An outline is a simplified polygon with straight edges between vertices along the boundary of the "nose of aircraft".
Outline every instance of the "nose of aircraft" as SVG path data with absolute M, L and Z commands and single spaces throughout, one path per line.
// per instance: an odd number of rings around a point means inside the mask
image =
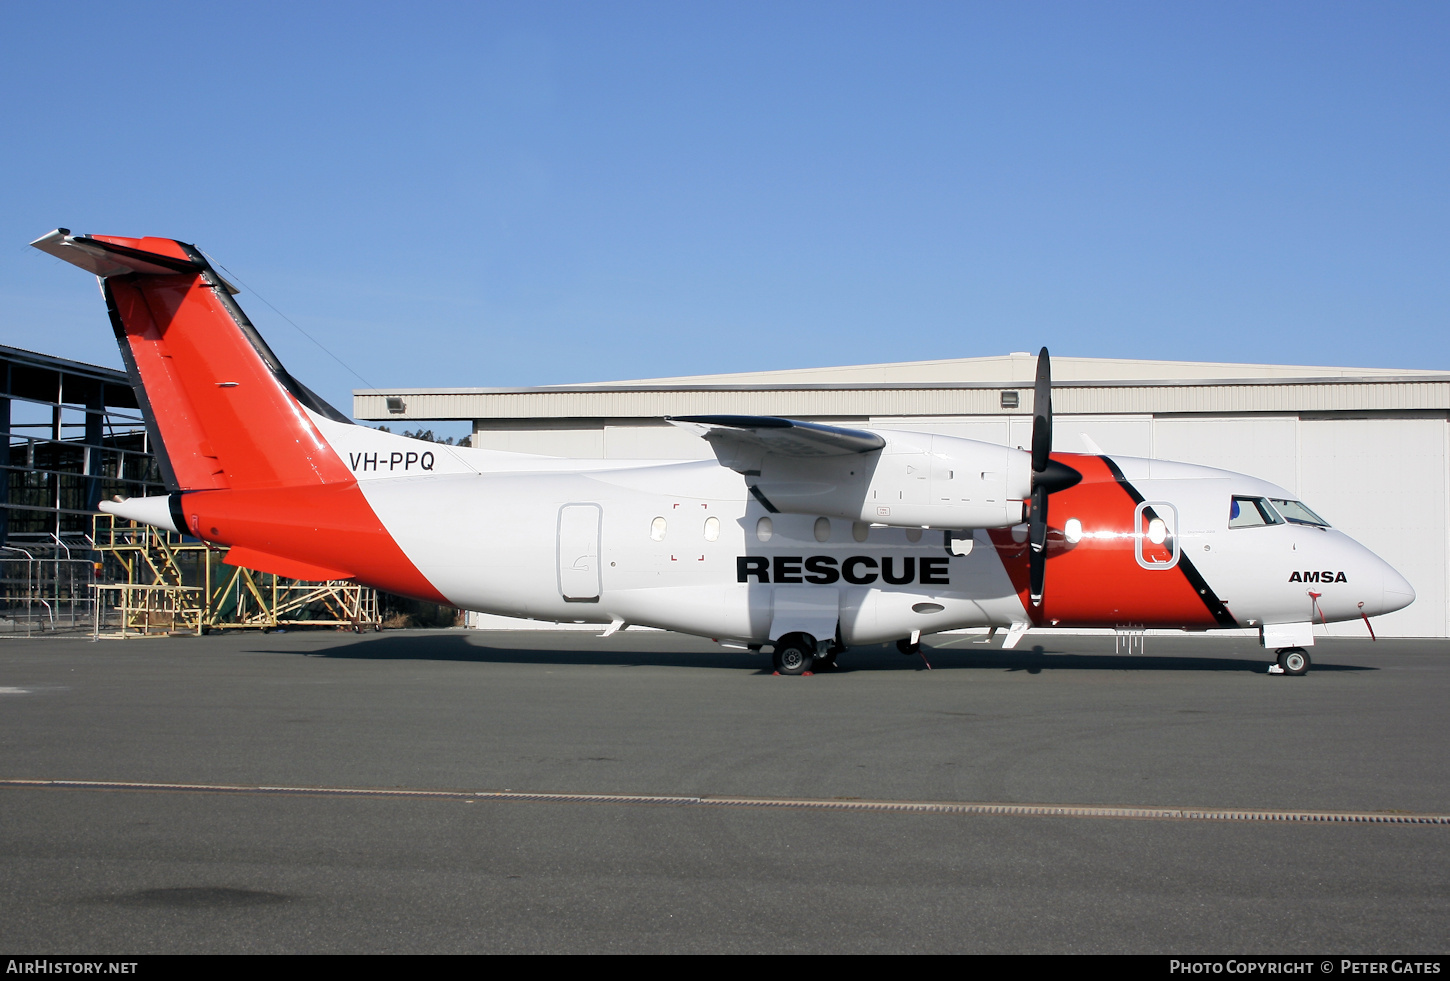
M 1383 563 L 1383 599 L 1380 613 L 1390 613 L 1407 607 L 1415 600 L 1416 596 L 1414 589 L 1403 576 L 1387 563 Z
M 1325 540 L 1324 545 L 1344 550 L 1334 552 L 1348 570 L 1351 588 L 1336 596 L 1327 595 L 1320 601 L 1323 612 L 1334 609 L 1347 619 L 1361 615 L 1376 616 L 1394 612 L 1409 606 L 1416 598 L 1415 590 L 1405 578 L 1385 560 L 1362 544 L 1344 535 L 1335 542 Z

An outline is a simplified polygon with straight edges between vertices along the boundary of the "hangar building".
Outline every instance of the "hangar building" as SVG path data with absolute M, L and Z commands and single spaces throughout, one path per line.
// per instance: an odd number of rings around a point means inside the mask
M 1386 559 L 1416 587 L 1417 601 L 1408 608 L 1375 621 L 1379 636 L 1450 637 L 1450 372 L 1053 357 L 1055 450 L 1162 458 L 1228 469 L 1268 479 L 1295 493 L 1324 518 Z M 475 446 L 560 456 L 629 459 L 698 459 L 712 456 L 706 442 L 662 420 L 666 415 L 743 414 L 782 416 L 816 422 L 940 433 L 1026 447 L 1029 441 L 1036 356 L 1018 352 L 1006 356 L 519 388 L 356 390 L 354 417 L 394 425 L 427 420 L 469 420 Z M 1332 624 L 1329 633 L 1363 635 L 1362 624 Z

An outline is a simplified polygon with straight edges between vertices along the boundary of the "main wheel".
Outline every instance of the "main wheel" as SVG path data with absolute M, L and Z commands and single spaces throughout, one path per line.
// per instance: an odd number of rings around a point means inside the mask
M 1311 666 L 1311 661 L 1309 655 L 1303 648 L 1293 647 L 1283 649 L 1278 652 L 1278 663 L 1286 675 L 1300 676 L 1305 674 Z
M 792 634 L 782 638 L 775 645 L 772 657 L 775 669 L 780 675 L 800 675 L 811 669 L 814 660 L 815 644 L 813 639 L 801 634 Z
M 814 670 L 829 669 L 833 669 L 837 667 L 837 660 L 840 650 L 834 647 L 814 659 Z

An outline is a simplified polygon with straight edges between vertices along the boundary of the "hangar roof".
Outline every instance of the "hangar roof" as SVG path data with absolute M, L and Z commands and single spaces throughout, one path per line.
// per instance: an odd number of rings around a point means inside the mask
M 841 419 L 889 415 L 989 415 L 1030 413 L 1036 356 L 1026 352 L 1002 356 L 675 377 L 516 388 L 355 389 L 354 416 L 366 420 L 658 418 L 669 414 L 740 413 Z M 1450 371 L 1053 357 L 1054 408 L 1061 413 L 1154 413 L 1450 410 Z M 1004 406 L 1000 391 L 1019 390 L 1018 406 Z
M 605 386 L 642 385 L 739 385 L 830 384 L 955 382 L 959 383 L 1020 384 L 1034 380 L 1037 354 L 1020 352 L 1001 356 L 826 367 L 647 379 L 636 381 L 597 383 Z M 1384 377 L 1427 374 L 1396 369 L 1348 368 L 1090 358 L 1053 356 L 1052 363 L 1054 382 L 1087 381 L 1201 380 L 1260 378 Z M 1450 379 L 1450 372 L 1430 372 L 1438 374 Z

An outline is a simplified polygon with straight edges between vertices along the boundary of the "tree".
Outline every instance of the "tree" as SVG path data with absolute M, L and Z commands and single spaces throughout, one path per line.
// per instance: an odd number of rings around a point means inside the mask
M 471 438 L 467 436 L 459 438 L 456 443 L 453 437 L 440 438 L 435 435 L 432 429 L 426 429 L 420 428 L 415 431 L 404 430 L 401 435 L 405 437 L 447 445 L 455 445 L 461 447 L 471 447 Z M 384 424 L 377 427 L 379 431 L 391 433 L 391 429 Z

